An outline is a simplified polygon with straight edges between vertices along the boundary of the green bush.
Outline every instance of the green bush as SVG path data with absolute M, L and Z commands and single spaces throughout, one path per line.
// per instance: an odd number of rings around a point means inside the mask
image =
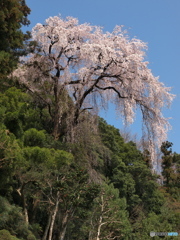
M 0 230 L 0 240 L 19 240 L 19 239 L 13 236 L 9 233 L 10 232 L 4 229 L 2 230 Z M 32 240 L 34 240 L 33 238 Z
M 33 128 L 32 128 L 28 130 L 24 133 L 24 142 L 25 146 L 32 146 L 30 147 L 37 146 L 42 147 L 46 139 L 46 136 L 43 130 L 39 131 L 37 129 Z
M 36 240 L 35 236 L 31 234 L 30 233 L 27 237 L 27 240 Z

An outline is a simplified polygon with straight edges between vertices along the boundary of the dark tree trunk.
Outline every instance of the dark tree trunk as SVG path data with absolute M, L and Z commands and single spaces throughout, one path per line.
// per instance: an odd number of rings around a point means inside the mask
M 54 117 L 53 122 L 53 130 L 52 134 L 55 140 L 58 140 L 59 139 L 60 131 L 59 133 L 60 125 L 61 118 L 60 113 L 60 107 L 57 105 L 55 109 Z

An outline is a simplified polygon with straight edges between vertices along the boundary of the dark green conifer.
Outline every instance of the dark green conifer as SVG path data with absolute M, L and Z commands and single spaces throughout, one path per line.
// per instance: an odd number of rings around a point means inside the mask
M 170 142 L 167 141 L 163 143 L 161 147 L 161 150 L 163 154 L 162 161 L 162 167 L 163 169 L 162 174 L 164 178 L 164 183 L 166 186 L 170 186 L 169 185 L 172 179 L 173 175 L 173 171 L 172 167 L 173 165 L 173 161 L 172 148 L 171 148 L 173 144 Z
M 0 3 L 0 58 L 0 79 L 10 73 L 16 65 L 17 63 L 18 57 L 22 55 L 24 52 L 24 41 L 28 39 L 29 37 L 29 33 L 23 33 L 21 29 L 22 25 L 27 25 L 30 23 L 27 17 L 30 12 L 30 10 L 26 4 L 25 0 L 1 0 Z

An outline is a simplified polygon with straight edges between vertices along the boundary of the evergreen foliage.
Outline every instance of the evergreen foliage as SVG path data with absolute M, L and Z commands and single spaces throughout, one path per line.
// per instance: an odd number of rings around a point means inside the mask
M 29 38 L 29 33 L 24 34 L 21 30 L 22 25 L 28 25 L 30 21 L 26 18 L 30 12 L 30 10 L 27 5 L 26 6 L 25 0 L 1 0 L 0 5 L 0 27 L 1 25 L 0 32 L 0 78 L 4 77 L 12 71 L 16 65 L 18 60 L 18 57 L 24 54 L 25 47 L 23 42 Z

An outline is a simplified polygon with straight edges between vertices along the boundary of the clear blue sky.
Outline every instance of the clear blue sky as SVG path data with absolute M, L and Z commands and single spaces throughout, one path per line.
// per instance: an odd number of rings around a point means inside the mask
M 29 30 L 37 23 L 43 23 L 48 17 L 61 14 L 62 17 L 71 16 L 78 18 L 80 23 L 88 22 L 93 25 L 103 26 L 105 31 L 112 31 L 115 25 L 124 25 L 131 37 L 135 36 L 148 44 L 147 58 L 150 63 L 149 67 L 155 76 L 160 76 L 160 81 L 164 83 L 167 87 L 172 87 L 172 93 L 176 94 L 176 97 L 172 105 L 170 110 L 165 110 L 163 114 L 167 117 L 173 117 L 170 121 L 172 128 L 168 135 L 168 141 L 173 142 L 173 150 L 180 154 L 180 0 L 109 0 L 65 0 L 26 0 L 27 4 L 31 9 L 31 14 L 29 17 L 31 24 L 28 29 Z M 120 119 L 116 119 L 115 113 L 111 104 L 108 113 L 101 112 L 100 115 L 105 118 L 108 123 L 118 128 L 124 128 Z M 137 119 L 131 127 L 133 133 L 141 134 L 141 119 L 137 114 Z

